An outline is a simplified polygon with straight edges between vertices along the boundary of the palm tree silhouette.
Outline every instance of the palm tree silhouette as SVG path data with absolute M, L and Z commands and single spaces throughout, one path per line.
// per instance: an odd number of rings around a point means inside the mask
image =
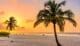
M 14 17 L 10 17 L 8 21 L 7 19 L 5 22 L 7 24 L 7 28 L 6 26 L 7 30 L 9 30 L 9 34 L 10 32 L 11 31 L 14 29 L 16 28 L 14 27 L 17 27 L 15 18 Z M 9 36 L 8 35 L 8 37 L 9 37 Z
M 9 20 L 6 20 L 7 27 L 6 28 L 11 31 L 14 29 L 16 28 L 14 27 L 17 27 L 15 18 L 14 17 L 10 17 Z
M 35 27 L 41 23 L 43 22 L 45 25 L 47 27 L 49 23 L 52 23 L 54 28 L 54 34 L 57 45 L 58 46 L 63 46 L 59 43 L 56 30 L 56 25 L 58 25 L 60 29 L 60 31 L 64 31 L 65 20 L 66 20 L 70 21 L 73 25 L 74 26 L 76 27 L 76 22 L 73 18 L 74 16 L 73 12 L 69 10 L 63 11 L 61 7 L 62 6 L 64 6 L 66 2 L 67 1 L 63 1 L 59 3 L 56 3 L 55 0 L 51 1 L 49 0 L 49 1 L 45 3 L 44 7 L 46 8 L 44 9 L 39 11 L 39 13 L 38 13 L 36 22 L 34 23 L 34 27 Z

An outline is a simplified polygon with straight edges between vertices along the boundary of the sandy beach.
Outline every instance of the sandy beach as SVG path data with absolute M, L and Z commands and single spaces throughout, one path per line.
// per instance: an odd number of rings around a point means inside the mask
M 55 40 L 53 35 L 44 35 L 46 36 L 38 35 L 11 35 L 10 38 L 4 37 L 0 37 L 0 46 L 56 46 Z M 64 46 L 80 46 L 80 36 L 76 34 L 72 35 L 74 34 L 58 34 L 58 36 L 60 43 Z M 11 42 L 12 41 L 14 42 Z

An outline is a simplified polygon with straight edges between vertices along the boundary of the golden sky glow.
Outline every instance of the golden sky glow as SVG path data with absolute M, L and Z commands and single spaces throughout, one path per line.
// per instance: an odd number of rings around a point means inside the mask
M 5 25 L 3 22 L 9 18 L 10 16 L 14 16 L 17 21 L 17 24 L 21 27 L 17 27 L 15 31 L 12 32 L 18 32 L 29 33 L 33 32 L 34 33 L 39 33 L 44 32 L 51 33 L 53 31 L 53 27 L 52 24 L 48 25 L 50 26 L 46 28 L 43 24 L 40 24 L 38 27 L 34 28 L 33 29 L 33 25 L 36 19 L 37 13 L 38 15 L 39 10 L 43 9 L 44 3 L 45 2 L 48 0 L 42 0 L 44 1 L 40 0 L 1 0 L 3 1 L 0 0 L 0 11 L 3 11 L 5 13 L 0 15 L 1 22 L 0 20 L 1 24 L 0 25 L 2 25 L 1 28 L 2 26 L 4 31 L 5 30 L 6 32 Z M 67 1 L 66 4 L 66 6 L 62 9 L 71 9 L 75 14 L 75 18 L 74 18 L 77 22 L 78 23 L 76 28 L 74 28 L 72 24 L 68 22 L 66 22 L 65 28 L 65 32 L 80 32 L 80 23 L 79 25 L 80 21 L 79 19 L 80 17 L 80 8 L 79 10 L 80 6 L 79 7 L 80 2 L 79 4 L 80 0 L 73 0 L 75 1 L 71 0 L 65 0 Z M 59 32 L 58 26 L 57 29 Z M 56 1 L 58 2 L 59 0 Z

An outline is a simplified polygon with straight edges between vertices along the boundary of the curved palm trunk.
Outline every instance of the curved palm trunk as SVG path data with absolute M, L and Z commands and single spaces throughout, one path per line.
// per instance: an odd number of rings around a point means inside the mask
M 56 30 L 56 24 L 55 23 L 53 24 L 54 28 L 54 34 L 57 45 L 58 46 L 63 46 L 59 43 Z

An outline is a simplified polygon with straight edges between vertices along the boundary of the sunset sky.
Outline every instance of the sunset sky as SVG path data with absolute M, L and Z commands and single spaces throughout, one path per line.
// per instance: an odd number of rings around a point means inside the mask
M 14 16 L 17 21 L 17 25 L 21 26 L 19 27 L 17 27 L 14 31 L 14 32 L 18 32 L 21 33 L 19 32 L 23 33 L 21 32 L 26 33 L 38 33 L 45 32 L 49 33 L 53 31 L 53 27 L 52 24 L 48 25 L 50 26 L 46 28 L 43 24 L 40 24 L 38 27 L 34 28 L 33 29 L 33 25 L 36 19 L 36 17 L 38 13 L 41 9 L 44 9 L 44 7 L 43 7 L 45 2 L 49 0 L 0 0 L 0 13 L 1 11 L 0 20 L 1 20 L 0 23 L 1 27 L 0 25 L 1 30 L 5 30 L 6 31 L 5 25 L 4 22 L 6 20 L 11 16 Z M 79 20 L 80 16 L 80 0 L 66 0 L 66 7 L 65 5 L 63 9 L 67 10 L 65 9 L 71 9 L 74 13 L 75 14 L 75 18 L 73 19 L 75 19 L 77 23 L 77 27 L 76 28 L 72 26 L 74 25 L 70 24 L 72 23 L 66 22 L 65 28 L 65 32 L 80 32 L 80 18 Z M 60 2 L 64 0 L 56 0 L 56 2 Z M 57 29 L 58 31 L 58 28 Z

